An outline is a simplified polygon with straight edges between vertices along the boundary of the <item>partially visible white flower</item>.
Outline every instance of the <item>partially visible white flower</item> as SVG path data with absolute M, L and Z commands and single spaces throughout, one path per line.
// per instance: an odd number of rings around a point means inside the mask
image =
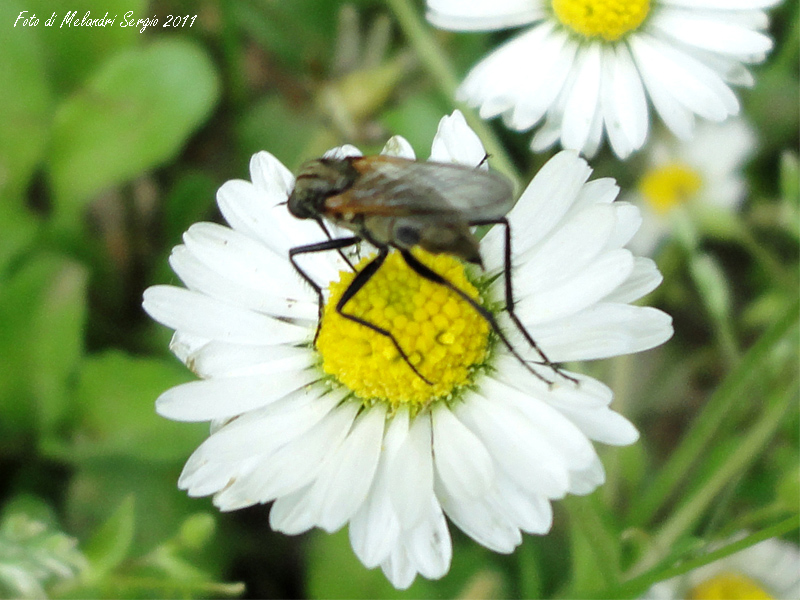
M 763 62 L 773 43 L 763 31 L 769 23 L 763 9 L 779 4 L 780 0 L 632 0 L 612 2 L 605 0 L 427 0 L 429 22 L 444 29 L 474 31 L 533 25 L 529 29 L 499 47 L 472 69 L 457 93 L 462 100 L 479 107 L 481 117 L 487 119 L 502 115 L 507 126 L 520 132 L 541 125 L 530 145 L 537 152 L 559 143 L 592 157 L 606 135 L 615 154 L 622 159 L 644 145 L 649 127 L 648 100 L 670 130 L 683 141 L 691 138 L 696 116 L 718 123 L 739 112 L 739 103 L 730 86 L 752 86 L 754 79 L 746 66 Z
M 742 551 L 679 576 L 654 584 L 642 600 L 675 600 L 689 598 L 700 600 L 746 600 L 793 599 L 800 598 L 800 549 L 794 544 L 773 538 L 754 545 Z
M 654 142 L 646 157 L 646 170 L 640 178 L 635 192 L 631 192 L 625 199 L 637 204 L 642 210 L 643 224 L 628 246 L 638 253 L 650 256 L 670 230 L 670 216 L 677 207 L 701 204 L 722 211 L 733 212 L 739 209 L 747 193 L 746 182 L 742 169 L 758 148 L 755 131 L 743 120 L 735 119 L 722 124 L 704 123 L 698 128 L 696 137 L 687 143 L 666 136 Z
M 332 532 L 347 525 L 354 553 L 369 568 L 380 566 L 394 586 L 407 589 L 418 574 L 435 580 L 449 571 L 452 549 L 446 517 L 475 540 L 496 552 L 509 553 L 522 542 L 522 533 L 546 534 L 552 523 L 551 500 L 592 491 L 604 481 L 604 470 L 591 441 L 615 445 L 633 444 L 639 434 L 627 420 L 610 409 L 612 390 L 588 376 L 555 372 L 514 331 L 503 309 L 503 229 L 493 228 L 480 245 L 487 273 L 467 272 L 461 262 L 445 254 L 417 257 L 494 313 L 542 378 L 536 377 L 490 336 L 487 321 L 451 291 L 415 274 L 394 251 L 347 305 L 347 310 L 391 331 L 428 383 L 415 374 L 384 335 L 341 317 L 334 308 L 355 275 L 336 251 L 306 256 L 302 268 L 325 289 L 325 311 L 316 345 L 317 297 L 288 262 L 289 248 L 327 240 L 314 222 L 293 219 L 284 205 L 295 184 L 292 174 L 271 155 L 263 151 L 251 158 L 251 181 L 229 181 L 220 188 L 217 202 L 230 227 L 208 223 L 192 225 L 169 260 L 186 287 L 156 286 L 145 291 L 144 307 L 154 319 L 176 330 L 171 348 L 202 380 L 171 388 L 157 400 L 157 412 L 174 420 L 211 421 L 211 435 L 189 458 L 178 484 L 192 496 L 214 495 L 214 503 L 224 511 L 273 501 L 269 520 L 273 529 L 295 535 L 316 527 Z M 551 361 L 588 360 L 641 351 L 661 344 L 672 335 L 671 318 L 657 309 L 630 305 L 662 281 L 654 263 L 623 248 L 641 223 L 638 208 L 615 199 L 619 189 L 610 178 L 587 182 L 591 169 L 576 153 L 565 151 L 545 164 L 507 217 L 514 229 L 514 280 L 517 314 Z M 485 158 L 484 149 L 459 112 L 442 120 L 431 152 L 436 161 L 478 166 Z M 385 152 L 413 159 L 409 143 L 394 137 Z M 356 148 L 342 147 L 326 155 L 332 159 L 358 155 Z

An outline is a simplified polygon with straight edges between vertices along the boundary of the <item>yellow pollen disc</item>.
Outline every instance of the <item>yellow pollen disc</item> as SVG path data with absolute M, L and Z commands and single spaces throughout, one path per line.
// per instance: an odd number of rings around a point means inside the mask
M 470 383 L 474 367 L 484 362 L 488 351 L 489 325 L 474 309 L 452 291 L 418 276 L 405 262 L 399 253 L 392 251 L 377 272 L 345 306 L 343 310 L 391 333 L 417 370 L 430 381 L 431 385 L 422 380 L 402 358 L 389 338 L 363 325 L 350 321 L 337 313 L 336 304 L 354 278 L 354 272 L 342 271 L 338 282 L 332 283 L 316 345 L 322 359 L 322 369 L 363 399 L 388 401 L 394 408 L 406 403 L 420 408 L 439 398 L 445 398 L 457 388 Z M 467 280 L 462 263 L 447 255 L 434 255 L 415 249 L 414 255 L 431 269 L 480 302 L 478 290 Z M 359 271 L 373 258 L 368 256 L 355 266 Z
M 723 572 L 705 581 L 691 589 L 688 594 L 689 600 L 771 600 L 772 596 L 765 591 L 760 585 L 751 579 L 741 574 L 729 572 Z
M 687 165 L 678 163 L 671 163 L 649 171 L 641 179 L 639 183 L 639 191 L 645 199 L 658 214 L 665 214 L 678 205 L 692 199 L 702 187 L 703 181 L 698 172 Z
M 556 16 L 561 23 L 575 32 L 587 38 L 600 37 L 608 41 L 617 41 L 627 33 L 638 28 L 649 13 L 650 7 L 650 0 L 553 0 L 552 5 Z

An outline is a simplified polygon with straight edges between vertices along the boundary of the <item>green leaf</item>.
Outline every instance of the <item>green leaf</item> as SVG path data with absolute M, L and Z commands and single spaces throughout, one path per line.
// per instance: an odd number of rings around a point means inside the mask
M 131 495 L 126 497 L 115 511 L 98 529 L 85 545 L 85 552 L 90 564 L 90 570 L 87 578 L 91 581 L 97 581 L 116 567 L 129 555 L 133 540 L 135 528 L 135 506 L 134 497 Z
M 192 375 L 176 361 L 132 357 L 120 351 L 113 350 L 87 358 L 82 366 L 75 396 L 75 405 L 81 418 L 80 431 L 72 445 L 72 460 L 86 460 L 93 457 L 126 456 L 141 461 L 179 462 L 185 459 L 207 434 L 207 425 L 172 422 L 157 415 L 154 410 L 154 400 L 169 388 L 193 379 Z
M 181 238 L 182 233 L 188 229 L 193 223 L 208 219 L 214 205 L 215 192 L 221 183 L 212 179 L 208 174 L 200 172 L 191 172 L 183 175 L 175 184 L 164 199 L 164 232 L 165 238 L 169 244 L 177 244 Z
M 393 134 L 401 134 L 409 141 L 420 159 L 425 159 L 429 155 L 433 138 L 437 130 L 439 121 L 449 111 L 440 101 L 439 96 L 431 91 L 427 91 L 409 96 L 394 108 L 387 110 L 381 118 L 382 124 Z
M 298 167 L 301 160 L 320 155 L 319 146 L 325 146 L 325 151 L 336 144 L 335 138 L 314 113 L 300 110 L 290 106 L 283 97 L 270 95 L 255 105 L 246 113 L 237 125 L 237 130 L 244 153 L 250 155 L 261 150 L 267 150 L 291 168 Z M 326 143 L 320 144 L 314 141 L 322 136 Z M 310 145 L 315 148 L 310 156 L 307 149 Z
M 32 244 L 39 230 L 40 222 L 28 209 L 22 206 L 22 201 L 14 201 L 10 195 L 5 197 L 10 201 L 0 203 L 0 282 L 4 280 L 3 273 L 11 261 Z M 0 197 L 4 197 L 1 190 Z
M 605 586 L 609 587 L 618 583 L 621 577 L 621 552 L 619 531 L 609 523 L 611 516 L 600 501 L 600 492 L 584 497 L 570 497 L 565 501 L 570 515 L 570 531 L 572 562 L 572 577 L 570 582 L 572 593 L 580 597 L 589 590 Z
M 123 48 L 140 43 L 142 36 L 137 28 L 120 26 L 124 14 L 130 12 L 137 18 L 152 17 L 146 12 L 147 4 L 144 0 L 77 0 L 66 3 L 54 3 L 48 0 L 32 0 L 23 7 L 36 15 L 41 20 L 37 27 L 46 46 L 48 75 L 59 89 L 69 91 L 78 85 L 108 57 Z M 90 19 L 115 18 L 113 24 L 101 27 L 71 26 L 64 24 L 68 14 L 74 14 L 73 22 L 80 22 L 88 11 Z M 52 26 L 43 25 L 53 15 Z
M 0 364 L 0 411 L 3 415 L 1 431 L 6 435 L 18 427 L 35 427 L 42 433 L 54 428 L 65 415 L 70 381 L 76 370 L 83 351 L 83 332 L 86 315 L 86 292 L 87 274 L 83 266 L 57 255 L 41 254 L 24 264 L 7 282 L 0 293 L 0 355 L 4 356 Z
M 157 41 L 145 48 L 134 48 L 116 54 L 95 73 L 84 88 L 60 106 L 55 117 L 49 172 L 53 188 L 56 211 L 70 217 L 82 208 L 92 195 L 166 162 L 176 155 L 190 135 L 208 116 L 217 99 L 219 84 L 216 72 L 205 51 L 193 43 L 177 38 Z
M 0 45 L 0 62 L 3 66 L 0 78 L 0 112 L 3 116 L 3 125 L 0 129 L 0 196 L 4 203 L 15 197 L 21 198 L 34 171 L 44 155 L 52 117 L 52 102 L 39 32 L 44 27 L 41 23 L 36 27 L 23 27 L 21 19 L 17 27 L 13 26 L 21 11 L 30 10 L 28 6 L 13 1 L 9 3 L 0 3 L 0 20 L 4 29 L 3 41 Z

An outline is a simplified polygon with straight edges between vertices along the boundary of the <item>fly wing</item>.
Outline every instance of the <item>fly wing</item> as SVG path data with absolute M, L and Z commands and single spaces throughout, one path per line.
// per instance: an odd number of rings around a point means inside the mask
M 349 211 L 362 214 L 393 216 L 445 216 L 467 222 L 499 218 L 505 215 L 513 205 L 513 192 L 511 184 L 505 177 L 496 173 L 456 164 L 413 161 L 394 157 L 377 156 L 348 159 L 361 176 L 346 192 L 330 198 L 326 201 L 326 208 L 335 212 Z

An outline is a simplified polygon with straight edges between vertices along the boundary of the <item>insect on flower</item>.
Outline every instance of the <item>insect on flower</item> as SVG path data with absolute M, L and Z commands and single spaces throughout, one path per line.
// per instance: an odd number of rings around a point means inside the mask
M 312 286 L 319 299 L 318 336 L 321 325 L 324 301 L 321 287 L 297 264 L 296 257 L 303 254 L 337 250 L 353 268 L 341 250 L 365 240 L 377 248 L 377 254 L 354 278 L 335 306 L 338 314 L 389 339 L 408 366 L 426 383 L 432 384 L 411 362 L 407 354 L 390 331 L 344 310 L 347 304 L 377 272 L 392 249 L 396 249 L 410 268 L 421 277 L 449 289 L 466 302 L 485 319 L 505 346 L 532 374 L 548 383 L 552 382 L 534 370 L 512 345 L 500 327 L 492 313 L 444 277 L 419 261 L 410 251 L 416 245 L 433 254 L 445 253 L 483 267 L 478 241 L 469 227 L 498 224 L 505 227 L 504 270 L 506 310 L 519 331 L 540 357 L 538 364 L 546 365 L 569 380 L 574 381 L 548 359 L 514 313 L 514 303 L 511 276 L 511 230 L 505 215 L 513 205 L 513 190 L 510 182 L 500 174 L 455 164 L 417 161 L 380 155 L 365 157 L 325 158 L 310 161 L 302 167 L 288 201 L 288 210 L 297 218 L 315 220 L 328 237 L 327 241 L 292 248 L 289 253 L 292 264 L 302 278 Z M 332 238 L 323 220 L 352 231 L 356 235 L 340 238 Z

